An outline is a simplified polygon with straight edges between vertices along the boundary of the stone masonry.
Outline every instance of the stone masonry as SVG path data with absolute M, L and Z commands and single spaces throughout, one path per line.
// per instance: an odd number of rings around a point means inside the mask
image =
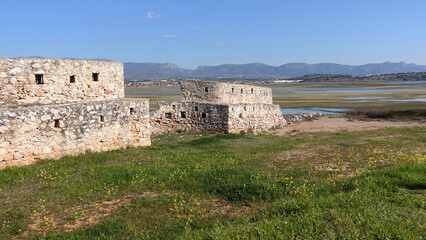
M 159 109 L 151 118 L 151 130 L 153 134 L 157 134 L 173 132 L 204 131 L 226 133 L 241 133 L 246 132 L 259 133 L 274 128 L 282 127 L 286 124 L 279 106 L 272 104 L 272 92 L 270 88 L 260 87 L 248 85 L 214 82 L 210 81 L 182 80 L 180 83 L 183 94 L 181 101 L 169 103 L 163 102 L 159 102 Z
M 65 155 L 74 155 L 90 151 L 104 151 L 132 146 L 150 146 L 149 105 L 147 99 L 124 99 L 123 68 L 122 63 L 81 60 L 57 59 L 14 59 L 0 58 L 0 169 L 9 166 L 30 164 L 42 158 L 58 158 Z
M 27 106 L 32 105 L 66 103 L 74 101 L 89 100 L 96 100 L 124 98 L 124 84 L 123 67 L 122 63 L 85 60 L 53 59 L 17 58 L 19 59 L 0 58 L 0 105 L 5 106 Z

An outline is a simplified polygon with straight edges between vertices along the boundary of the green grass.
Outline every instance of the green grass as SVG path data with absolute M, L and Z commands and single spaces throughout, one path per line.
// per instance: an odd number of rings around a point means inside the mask
M 271 135 L 228 135 L 203 133 L 162 135 L 153 137 L 152 147 L 126 149 L 100 153 L 89 153 L 57 160 L 42 160 L 31 166 L 8 168 L 0 171 L 0 239 L 23 239 L 27 238 L 60 239 L 281 239 L 420 239 L 426 237 L 426 173 L 426 127 L 392 128 L 372 131 L 329 133 L 302 133 L 280 137 Z

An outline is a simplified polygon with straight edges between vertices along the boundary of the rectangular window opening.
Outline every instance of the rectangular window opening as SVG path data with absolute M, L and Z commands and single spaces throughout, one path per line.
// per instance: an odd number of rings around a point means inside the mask
M 181 112 L 181 118 L 186 118 L 186 112 Z
M 37 84 L 44 84 L 43 74 L 35 74 L 35 76 Z
M 105 120 L 104 121 L 104 116 L 101 115 L 100 118 L 100 122 L 104 122 Z
M 234 90 L 236 89 L 232 88 L 232 93 L 236 92 Z
M 136 114 L 136 112 L 134 108 L 130 108 L 130 115 L 132 115 Z
M 99 73 L 92 73 L 92 77 L 93 81 L 97 81 L 95 82 L 99 81 Z
M 206 113 L 202 113 L 202 118 L 206 118 L 207 116 L 207 114 Z
M 208 87 L 205 87 L 205 92 L 209 92 L 209 91 Z
M 75 83 L 76 81 L 75 75 L 71 75 L 73 76 L 70 76 L 70 83 Z
M 60 128 L 60 121 L 58 120 L 54 120 L 54 127 L 56 128 Z
M 165 118 L 169 118 L 170 120 L 171 116 L 171 113 L 165 113 Z
M 251 90 L 251 94 L 255 93 L 254 92 L 253 87 Z
M 243 94 L 243 89 L 241 89 L 241 94 Z
M 194 109 L 194 111 L 198 111 L 198 106 L 195 106 Z

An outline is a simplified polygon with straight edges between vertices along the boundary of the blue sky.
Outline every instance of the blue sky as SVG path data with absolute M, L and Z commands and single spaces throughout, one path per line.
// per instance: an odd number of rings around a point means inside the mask
M 77 58 L 106 58 L 117 61 L 128 62 L 171 62 L 185 68 L 194 68 L 200 65 L 216 65 L 226 63 L 244 63 L 259 62 L 276 66 L 291 62 L 301 62 L 312 63 L 329 62 L 356 65 L 368 63 L 390 61 L 395 62 L 402 61 L 426 65 L 426 0 L 420 0 L 283 0 L 128 0 L 113 1 L 107 0 L 67 0 L 2 0 L 0 7 L 1 32 L 0 37 L 0 57 L 37 56 L 56 58 L 70 57 Z

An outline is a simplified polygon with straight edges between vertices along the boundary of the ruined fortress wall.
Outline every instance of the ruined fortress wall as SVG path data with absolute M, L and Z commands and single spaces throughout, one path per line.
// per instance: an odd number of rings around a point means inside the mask
M 146 99 L 118 99 L 110 100 L 87 101 L 76 103 L 13 108 L 0 108 L 0 169 L 8 166 L 29 164 L 41 158 L 58 158 L 65 155 L 74 155 L 90 151 L 104 151 L 132 146 L 143 146 L 150 145 L 149 114 L 149 105 Z
M 153 134 L 158 134 L 176 132 L 183 132 L 200 131 L 226 133 L 252 133 L 256 134 L 274 128 L 283 127 L 285 122 L 279 105 L 265 104 L 243 104 L 227 105 L 215 104 L 176 102 L 169 103 L 165 102 L 159 102 L 160 109 L 151 117 L 151 130 Z
M 175 132 L 205 131 L 210 132 L 216 132 L 227 133 L 228 129 L 227 123 L 228 121 L 228 106 L 223 105 L 199 103 L 179 102 L 159 102 L 159 109 L 151 118 L 151 130 L 153 134 L 157 134 Z
M 122 98 L 124 97 L 124 88 L 123 63 L 87 60 L 53 59 L 19 58 L 18 59 L 0 58 L 0 107 L 11 106 L 25 106 L 41 104 L 49 104 L 62 103 L 85 100 L 96 100 Z M 40 75 L 42 76 L 43 84 L 38 83 Z
M 259 133 L 271 129 L 276 128 L 283 127 L 286 123 L 282 115 L 281 109 L 279 105 L 267 104 L 238 104 L 229 106 L 229 110 L 228 133 L 239 133 L 243 132 L 254 133 Z
M 272 91 L 270 88 L 239 84 L 225 83 L 208 81 L 186 80 L 182 80 L 180 84 L 184 96 L 182 101 L 191 102 L 199 102 L 221 104 L 248 104 L 252 103 L 265 104 L 272 104 Z

